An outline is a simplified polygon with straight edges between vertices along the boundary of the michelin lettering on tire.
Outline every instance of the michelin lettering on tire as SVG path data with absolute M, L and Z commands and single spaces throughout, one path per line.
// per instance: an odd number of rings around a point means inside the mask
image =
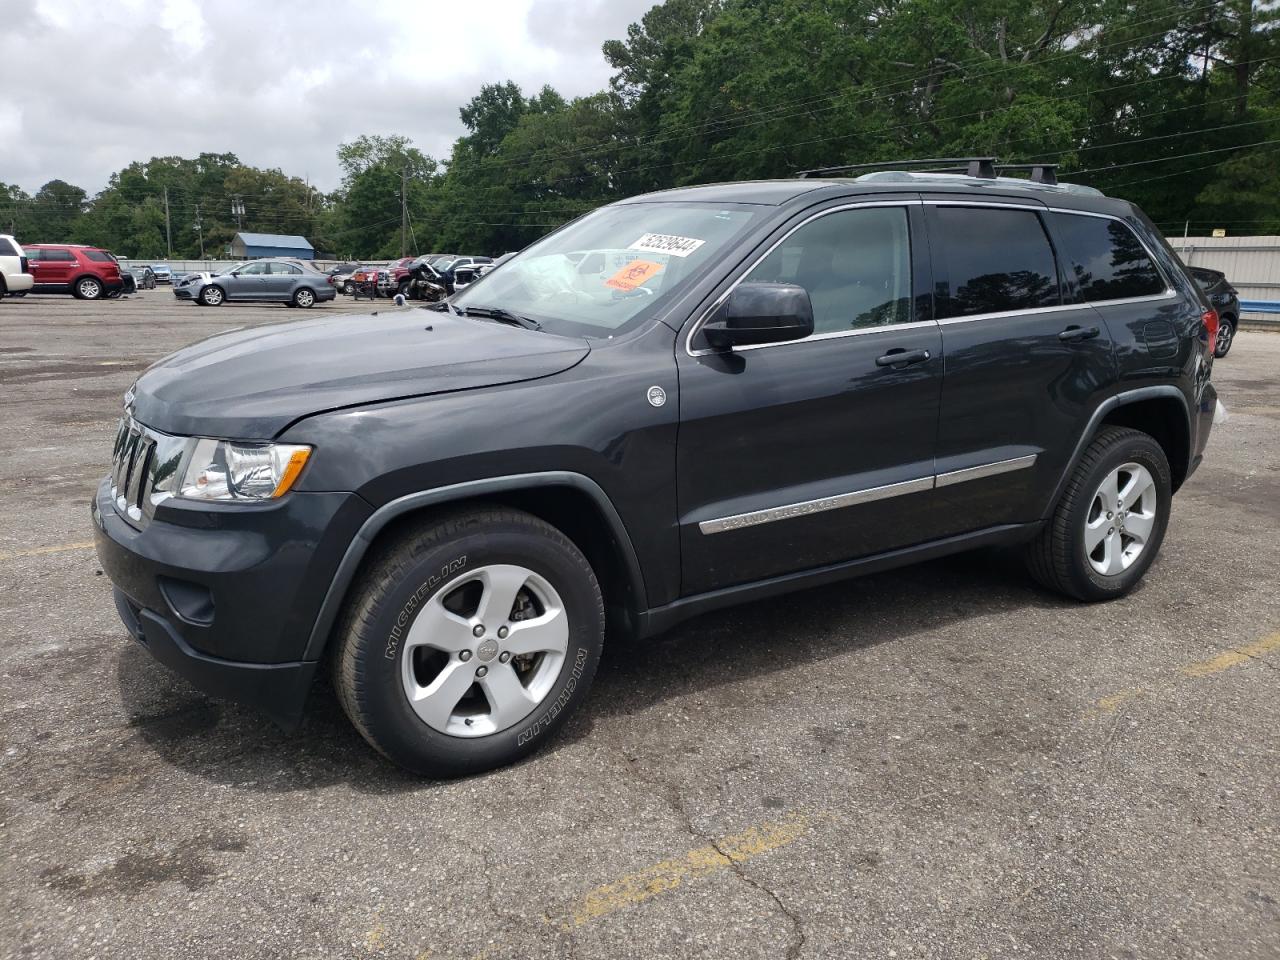
M 467 558 L 465 554 L 441 567 L 440 572 L 429 577 L 410 597 L 398 615 L 389 635 L 384 653 L 385 659 L 394 660 L 397 654 L 399 645 L 405 631 L 411 623 L 414 615 L 423 600 L 446 579 L 455 575 L 466 567 Z
M 522 746 L 545 730 L 562 710 L 571 698 L 584 671 L 589 652 L 584 648 L 578 648 L 574 664 L 564 689 L 541 717 L 531 725 L 520 732 L 517 739 L 517 745 Z

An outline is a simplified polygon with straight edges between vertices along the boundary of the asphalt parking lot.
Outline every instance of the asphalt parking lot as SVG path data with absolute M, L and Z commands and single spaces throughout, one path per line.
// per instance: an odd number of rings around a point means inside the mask
M 345 300 L 305 313 L 276 306 L 193 307 L 161 289 L 111 303 L 33 296 L 0 304 L 0 957 L 125 958 L 763 958 L 982 957 L 1259 958 L 1280 956 L 1280 335 L 1245 330 L 1213 375 L 1231 418 L 1215 428 L 1205 464 L 1179 495 L 1161 558 L 1135 595 L 1107 606 L 1076 606 L 1037 589 L 1003 553 L 976 553 L 703 617 L 649 643 L 613 642 L 589 701 L 554 746 L 515 768 L 456 782 L 419 782 L 386 765 L 349 726 L 328 689 L 316 688 L 301 732 L 287 737 L 247 710 L 203 698 L 152 660 L 121 628 L 90 545 L 89 497 L 106 467 L 121 396 L 140 369 L 179 346 L 232 327 L 371 308 Z

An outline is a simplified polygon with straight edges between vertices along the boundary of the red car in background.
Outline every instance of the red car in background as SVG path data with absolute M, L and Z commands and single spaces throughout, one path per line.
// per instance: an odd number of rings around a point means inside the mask
M 122 290 L 124 286 L 118 263 L 109 252 L 95 247 L 63 244 L 25 244 L 24 248 L 28 261 L 28 268 L 33 277 L 32 293 L 69 293 L 80 299 L 95 300 Z

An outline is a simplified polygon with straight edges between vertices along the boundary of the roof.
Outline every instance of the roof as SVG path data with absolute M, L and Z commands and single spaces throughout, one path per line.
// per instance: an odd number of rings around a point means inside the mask
M 1093 188 L 1071 183 L 1046 184 L 1016 177 L 981 178 L 949 173 L 884 170 L 853 177 L 819 177 L 719 183 L 675 188 L 642 195 L 621 202 L 702 201 L 717 203 L 744 203 L 780 206 L 801 196 L 823 188 L 860 188 L 866 192 L 938 191 L 1021 196 L 1033 196 L 1040 200 L 1070 198 L 1103 200 L 1105 195 Z
M 240 232 L 235 235 L 247 246 L 261 246 L 313 250 L 312 244 L 303 237 L 294 235 L 277 235 Z

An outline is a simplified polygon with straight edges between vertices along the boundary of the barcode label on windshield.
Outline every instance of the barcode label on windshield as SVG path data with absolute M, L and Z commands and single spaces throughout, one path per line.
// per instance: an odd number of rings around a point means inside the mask
M 629 249 L 652 253 L 666 254 L 682 258 L 690 255 L 706 242 L 704 240 L 670 235 L 647 233 L 630 245 Z

